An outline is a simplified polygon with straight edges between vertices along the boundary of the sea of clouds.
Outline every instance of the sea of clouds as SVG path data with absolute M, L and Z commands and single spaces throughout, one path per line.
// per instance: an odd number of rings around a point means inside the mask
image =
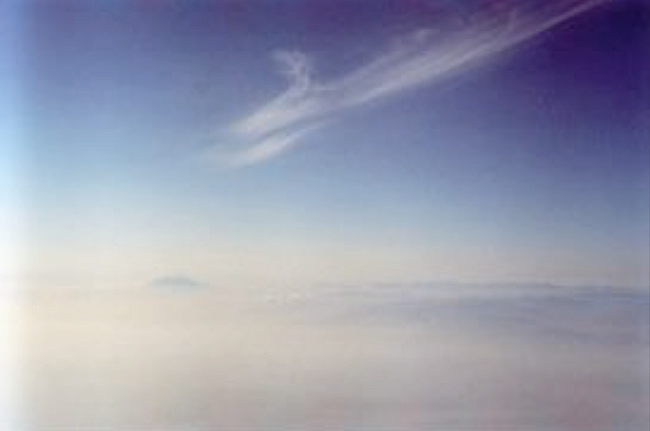
M 181 277 L 169 277 L 129 290 L 34 292 L 22 301 L 24 358 L 21 363 L 21 429 L 192 430 L 504 430 L 598 431 L 647 429 L 649 422 L 649 295 L 647 289 L 602 287 L 567 287 L 538 284 L 473 284 L 451 283 L 231 287 L 215 286 Z

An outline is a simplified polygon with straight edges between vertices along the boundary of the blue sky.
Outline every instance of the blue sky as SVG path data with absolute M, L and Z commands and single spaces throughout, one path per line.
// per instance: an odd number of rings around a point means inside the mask
M 14 256 L 0 271 L 47 279 L 140 280 L 182 273 L 209 280 L 263 279 L 301 281 L 527 280 L 563 283 L 648 284 L 649 184 L 647 4 L 637 1 L 552 1 L 518 5 L 511 1 L 422 2 L 260 2 L 254 5 L 220 2 L 39 2 L 6 4 L 0 43 L 8 59 L 0 70 L 0 89 L 11 89 L 2 104 L 3 120 L 2 223 L 14 232 L 0 247 L 1 256 Z

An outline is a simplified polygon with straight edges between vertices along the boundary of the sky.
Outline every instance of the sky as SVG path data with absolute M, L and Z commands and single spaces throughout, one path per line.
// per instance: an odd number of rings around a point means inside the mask
M 517 2 L 505 1 L 381 1 L 139 2 L 5 2 L 1 13 L 0 122 L 2 152 L 0 180 L 0 275 L 27 284 L 97 286 L 132 285 L 163 277 L 189 277 L 199 283 L 416 281 L 523 281 L 571 284 L 648 285 L 650 224 L 648 3 L 634 0 Z

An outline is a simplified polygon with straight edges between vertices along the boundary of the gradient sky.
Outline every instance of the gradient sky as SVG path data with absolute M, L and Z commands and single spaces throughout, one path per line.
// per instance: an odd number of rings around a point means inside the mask
M 8 235 L 0 245 L 0 273 L 53 282 L 112 283 L 118 278 L 136 284 L 155 277 L 184 275 L 210 281 L 261 280 L 321 281 L 514 280 L 565 283 L 648 284 L 650 112 L 649 108 L 648 3 L 640 1 L 552 1 L 527 3 L 526 9 L 514 1 L 385 1 L 135 2 L 9 2 L 2 6 L 0 46 L 4 56 L 0 70 L 2 147 L 0 221 Z

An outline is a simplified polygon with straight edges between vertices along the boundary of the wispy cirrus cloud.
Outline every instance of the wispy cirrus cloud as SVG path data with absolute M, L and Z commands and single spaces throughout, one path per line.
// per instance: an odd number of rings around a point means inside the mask
M 259 163 L 277 156 L 305 142 L 305 137 L 339 115 L 349 110 L 387 99 L 424 84 L 431 85 L 490 58 L 503 51 L 533 38 L 574 17 L 610 0 L 556 0 L 536 5 L 513 4 L 465 17 L 452 27 L 443 31 L 426 28 L 414 31 L 393 41 L 389 48 L 377 55 L 374 59 L 335 79 L 319 83 L 313 79 L 311 58 L 299 51 L 277 51 L 272 55 L 281 73 L 287 77 L 289 85 L 285 91 L 246 116 L 226 126 L 226 145 L 218 144 L 209 149 L 211 156 L 219 161 L 235 167 Z

